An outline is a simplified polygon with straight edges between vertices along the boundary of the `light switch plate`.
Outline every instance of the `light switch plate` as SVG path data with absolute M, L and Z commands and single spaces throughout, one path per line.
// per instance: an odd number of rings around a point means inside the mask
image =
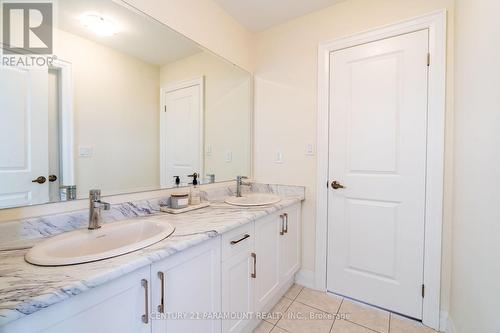
M 277 152 L 276 156 L 275 163 L 280 164 L 284 163 L 283 162 L 283 153 L 281 152 Z
M 78 151 L 79 158 L 80 157 L 84 157 L 85 158 L 92 157 L 93 153 L 93 147 L 89 146 L 79 146 Z
M 306 146 L 306 150 L 305 154 L 311 156 L 315 155 L 314 154 L 314 148 L 313 144 L 307 144 Z
M 225 162 L 228 163 L 232 162 L 232 152 L 230 151 L 226 151 L 225 156 Z

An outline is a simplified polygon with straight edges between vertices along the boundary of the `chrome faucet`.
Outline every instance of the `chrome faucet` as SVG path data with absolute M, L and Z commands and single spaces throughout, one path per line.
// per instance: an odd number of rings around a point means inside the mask
M 105 202 L 101 202 L 101 190 L 90 190 L 89 195 L 89 211 L 90 209 L 89 218 L 89 223 L 88 230 L 95 230 L 101 228 L 101 214 L 102 210 L 110 210 L 110 204 Z
M 236 190 L 236 197 L 242 197 L 241 188 L 242 185 L 251 185 L 251 184 L 247 182 L 243 182 L 243 179 L 248 179 L 248 177 L 242 176 L 237 176 L 236 181 L 237 185 Z

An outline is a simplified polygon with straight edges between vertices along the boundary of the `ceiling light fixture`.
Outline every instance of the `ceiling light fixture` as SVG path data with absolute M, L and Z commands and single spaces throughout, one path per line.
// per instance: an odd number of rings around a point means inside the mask
M 119 29 L 118 25 L 115 22 L 108 18 L 106 18 L 101 15 L 93 13 L 85 13 L 79 18 L 84 27 L 90 30 L 97 35 L 105 37 L 112 36 L 118 33 Z

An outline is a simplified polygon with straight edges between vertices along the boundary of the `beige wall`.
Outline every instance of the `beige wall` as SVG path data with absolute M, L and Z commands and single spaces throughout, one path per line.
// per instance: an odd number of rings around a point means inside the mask
M 212 0 L 122 0 L 132 5 L 160 21 L 206 48 L 251 72 L 254 67 L 253 60 L 253 34 L 246 30 L 242 26 L 223 10 Z
M 448 47 L 452 50 L 454 0 L 349 0 L 285 23 L 260 33 L 256 36 L 255 105 L 255 174 L 258 181 L 302 185 L 306 186 L 306 199 L 303 212 L 303 269 L 313 271 L 315 267 L 315 225 L 316 157 L 305 155 L 306 144 L 316 144 L 317 84 L 317 49 L 320 42 L 360 32 L 441 9 L 449 9 L 449 42 Z M 443 309 L 448 309 L 451 235 L 451 166 L 452 150 L 451 139 L 452 133 L 450 125 L 447 131 L 447 141 L 446 194 L 445 211 L 442 304 Z M 448 77 L 448 99 L 447 123 L 452 124 L 452 73 Z M 278 150 L 283 153 L 284 163 L 280 164 L 274 163 Z M 452 52 L 449 52 L 449 66 L 452 66 Z
M 450 313 L 458 333 L 500 333 L 500 211 L 498 207 L 500 200 L 500 152 L 500 99 L 499 95 L 500 79 L 500 27 L 498 16 L 500 12 L 500 2 L 496 0 L 456 0 L 456 9 L 455 122 L 455 157 L 454 161 L 455 175 L 453 242 L 453 260 L 451 306 Z
M 90 188 L 101 188 L 104 195 L 159 188 L 159 122 L 159 84 L 160 68 L 91 41 L 63 31 L 58 31 L 55 52 L 59 58 L 72 63 L 74 87 L 75 159 L 75 178 L 79 197 L 86 197 Z M 78 146 L 93 146 L 93 157 L 78 157 Z
M 238 175 L 249 175 L 251 170 L 251 112 L 253 104 L 251 75 L 237 67 L 207 52 L 202 52 L 197 54 L 169 64 L 161 68 L 161 87 L 166 87 L 171 84 L 204 76 L 205 86 L 205 152 L 207 146 L 211 144 L 212 154 L 205 154 L 205 174 L 215 174 L 217 181 L 232 180 Z M 226 162 L 225 156 L 227 151 L 232 152 L 232 162 Z

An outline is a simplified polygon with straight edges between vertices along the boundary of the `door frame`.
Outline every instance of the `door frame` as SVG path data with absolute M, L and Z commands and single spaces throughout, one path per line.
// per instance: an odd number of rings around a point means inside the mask
M 328 193 L 329 121 L 330 53 L 339 50 L 425 29 L 429 29 L 429 46 L 430 60 L 428 84 L 427 156 L 426 174 L 425 209 L 424 273 L 425 295 L 423 302 L 422 321 L 425 325 L 439 330 L 440 319 L 441 252 L 443 213 L 444 174 L 446 71 L 446 30 L 447 14 L 445 9 L 414 18 L 349 36 L 320 43 L 318 50 L 318 106 L 317 129 L 317 179 L 316 222 L 315 287 L 320 290 L 327 291 L 327 267 Z
M 205 121 L 204 117 L 205 103 L 204 99 L 205 91 L 204 75 L 190 80 L 181 81 L 173 83 L 170 83 L 160 89 L 160 157 L 160 184 L 161 188 L 165 188 L 168 186 L 165 169 L 166 163 L 165 148 L 166 133 L 163 125 L 165 116 L 163 111 L 166 105 L 165 94 L 171 92 L 199 85 L 200 89 L 199 94 L 200 106 L 199 110 L 200 116 L 200 170 L 198 171 L 200 175 L 199 179 L 202 180 L 205 178 L 204 155 L 205 148 L 204 143 L 204 131 Z
M 61 59 L 56 59 L 50 68 L 58 71 L 60 82 L 59 90 L 60 106 L 60 155 L 60 186 L 71 186 L 76 185 L 75 180 L 74 155 L 74 121 L 73 98 L 73 76 L 72 63 Z

